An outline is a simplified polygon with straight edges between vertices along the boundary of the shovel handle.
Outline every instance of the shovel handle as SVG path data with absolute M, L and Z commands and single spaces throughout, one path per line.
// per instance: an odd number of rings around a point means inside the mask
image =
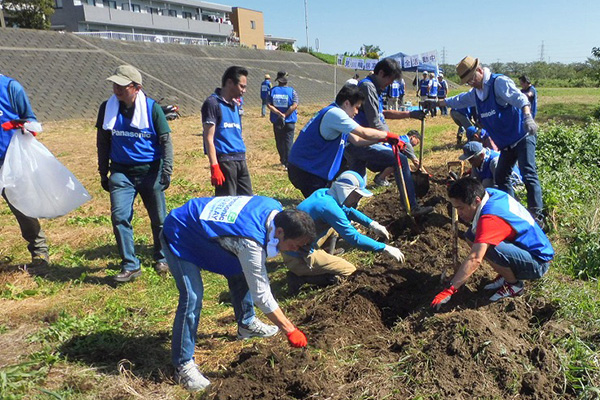
M 419 157 L 419 161 L 418 170 L 421 170 L 422 164 L 424 140 L 425 120 L 421 120 L 420 143 Z

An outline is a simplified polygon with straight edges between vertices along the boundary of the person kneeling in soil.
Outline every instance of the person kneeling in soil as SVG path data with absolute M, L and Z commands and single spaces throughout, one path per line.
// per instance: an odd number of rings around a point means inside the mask
M 282 252 L 283 259 L 289 270 L 288 277 L 289 288 L 292 293 L 297 293 L 302 285 L 306 283 L 324 286 L 338 282 L 341 277 L 347 277 L 356 271 L 355 265 L 320 248 L 330 235 L 334 235 L 334 231 L 351 245 L 361 249 L 377 252 L 382 252 L 400 262 L 404 262 L 404 255 L 398 248 L 379 242 L 357 231 L 350 221 L 354 221 L 368 228 L 377 235 L 386 239 L 390 239 L 390 235 L 386 228 L 359 211 L 355 208 L 361 198 L 373 196 L 371 192 L 366 189 L 364 179 L 357 173 L 353 171 L 346 171 L 337 178 L 329 189 L 319 189 L 298 205 L 298 210 L 304 211 L 310 215 L 315 222 L 317 230 L 317 239 L 307 251 L 301 252 Z M 333 246 L 330 246 L 330 252 L 334 254 L 335 242 L 335 236 L 333 236 Z
M 481 183 L 472 178 L 462 178 L 452 183 L 448 189 L 448 196 L 452 204 L 457 210 L 462 221 L 472 224 L 465 236 L 472 245 L 470 253 L 449 282 L 449 287 L 438 294 L 430 305 L 438 309 L 446 303 L 479 267 L 484 258 L 499 275 L 483 289 L 497 290 L 490 300 L 494 302 L 504 298 L 518 296 L 524 293 L 523 280 L 537 280 L 545 274 L 554 255 L 554 251 L 549 240 L 540 227 L 526 209 L 512 197 L 502 191 L 490 188 L 484 189 Z
M 175 368 L 175 380 L 191 391 L 204 390 L 210 383 L 198 369 L 193 358 L 200 312 L 202 307 L 203 289 L 201 270 L 207 270 L 225 276 L 228 282 L 236 320 L 238 324 L 237 336 L 238 340 L 256 337 L 271 337 L 281 329 L 285 332 L 292 347 L 303 347 L 307 345 L 307 337 L 286 318 L 272 294 L 265 264 L 266 258 L 276 256 L 279 251 L 296 251 L 312 242 L 316 236 L 314 222 L 307 213 L 296 210 L 282 210 L 280 203 L 274 199 L 258 196 L 228 196 L 209 198 L 196 198 L 171 211 L 165 220 L 161 238 L 170 269 L 179 291 L 179 301 L 173 326 L 172 361 Z M 255 316 L 254 301 L 264 313 L 276 326 L 264 324 Z

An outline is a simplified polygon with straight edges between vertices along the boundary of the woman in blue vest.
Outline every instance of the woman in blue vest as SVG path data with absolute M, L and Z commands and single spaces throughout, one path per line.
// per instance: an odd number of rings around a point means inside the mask
M 439 309 L 442 304 L 446 303 L 479 267 L 484 258 L 499 275 L 483 289 L 496 291 L 490 298 L 490 301 L 497 301 L 504 298 L 519 296 L 524 292 L 523 280 L 533 280 L 541 278 L 547 271 L 554 256 L 554 251 L 548 238 L 526 209 L 512 197 L 502 191 L 490 188 L 484 189 L 480 182 L 472 178 L 462 178 L 451 184 L 448 190 L 448 196 L 453 206 L 457 209 L 460 219 L 471 226 L 466 235 L 467 239 L 472 244 L 470 252 L 448 283 L 448 288 L 439 293 L 431 303 L 432 307 Z
M 114 95 L 100 106 L 96 125 L 97 131 L 98 165 L 102 187 L 110 193 L 111 211 L 111 219 L 121 259 L 121 272 L 113 277 L 118 282 L 127 282 L 141 275 L 140 262 L 135 253 L 133 230 L 132 224 L 134 199 L 139 193 L 150 218 L 154 245 L 153 257 L 155 262 L 154 267 L 158 273 L 166 273 L 168 269 L 159 238 L 166 212 L 165 190 L 169 187 L 173 161 L 173 151 L 168 123 L 160 106 L 142 91 L 142 76 L 137 69 L 129 65 L 122 65 L 117 68 L 114 74 L 106 79 L 112 82 Z
M 288 166 L 289 153 L 293 143 L 295 132 L 295 125 L 297 121 L 298 94 L 294 88 L 287 86 L 287 73 L 284 71 L 280 71 L 276 80 L 279 85 L 272 88 L 269 96 L 268 107 L 270 111 L 270 120 L 273 125 L 274 134 L 281 165 L 287 170 Z
M 438 77 L 438 87 L 437 98 L 440 100 L 444 100 L 446 97 L 448 93 L 448 84 L 444 77 L 442 73 L 439 73 L 437 79 Z M 441 115 L 448 115 L 448 110 L 447 106 L 441 106 L 440 109 Z
M 19 119 L 25 119 L 29 121 L 36 121 L 36 117 L 31 107 L 30 102 L 25 91 L 19 82 L 9 77 L 0 74 L 0 125 Z M 6 201 L 11 211 L 17 220 L 21 231 L 22 236 L 28 243 L 28 249 L 33 260 L 29 267 L 44 267 L 48 265 L 49 259 L 48 248 L 45 235 L 37 218 L 28 217 L 11 205 L 2 190 L 2 195 Z M 19 133 L 19 129 L 11 129 L 0 127 L 0 168 L 4 163 L 7 150 L 11 140 L 14 134 Z
M 338 93 L 335 102 L 319 111 L 307 124 L 301 131 L 290 152 L 288 175 L 292 184 L 301 191 L 305 198 L 309 197 L 315 190 L 327 187 L 340 171 L 347 142 L 354 143 L 358 146 L 366 146 L 386 139 L 398 141 L 398 136 L 392 133 L 363 127 L 352 119 L 357 113 L 365 97 L 355 85 L 344 85 Z
M 457 65 L 457 71 L 462 83 L 466 83 L 472 86 L 472 90 L 447 99 L 439 101 L 440 105 L 447 105 L 453 108 L 463 108 L 476 106 L 477 119 L 482 127 L 487 131 L 501 152 L 495 178 L 499 188 L 512 196 L 514 192 L 510 180 L 513 166 L 518 162 L 527 192 L 527 202 L 529 211 L 540 225 L 544 227 L 542 192 L 537 173 L 535 158 L 538 127 L 532 116 L 530 104 L 527 96 L 519 91 L 512 79 L 500 74 L 492 74 L 490 70 L 481 66 L 478 59 L 467 56 Z
M 307 343 L 306 336 L 286 318 L 272 294 L 265 264 L 267 258 L 275 257 L 280 251 L 296 251 L 312 242 L 316 236 L 314 222 L 308 214 L 297 210 L 282 210 L 280 203 L 273 199 L 259 196 L 225 196 L 210 198 L 197 198 L 170 212 L 166 219 L 161 237 L 170 268 L 180 294 L 173 327 L 172 358 L 176 381 L 192 391 L 201 390 L 211 383 L 199 372 L 194 360 L 195 343 L 203 297 L 203 287 L 201 269 L 224 275 L 228 281 L 236 320 L 238 325 L 237 339 L 274 336 L 280 329 L 286 333 L 289 343 L 294 347 L 304 347 Z M 254 315 L 255 303 L 276 326 L 264 324 Z

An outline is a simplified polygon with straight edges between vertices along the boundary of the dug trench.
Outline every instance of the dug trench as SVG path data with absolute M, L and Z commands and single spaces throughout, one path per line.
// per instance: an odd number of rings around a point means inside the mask
M 430 309 L 429 303 L 443 287 L 439 282 L 442 268 L 451 261 L 452 233 L 443 171 L 436 171 L 430 190 L 423 200 L 425 204 L 435 206 L 435 212 L 417 221 L 421 232 L 415 232 L 401 206 L 395 186 L 372 198 L 363 208 L 364 212 L 386 226 L 393 236 L 392 243 L 404 252 L 407 260 L 402 265 L 378 255 L 371 266 L 363 266 L 342 284 L 310 292 L 310 296 L 287 307 L 285 312 L 307 335 L 309 343 L 307 349 L 291 349 L 282 334 L 270 340 L 260 340 L 243 350 L 236 361 L 225 367 L 223 372 L 210 376 L 214 383 L 202 398 L 215 399 L 394 399 L 423 398 L 482 399 L 505 398 L 539 399 L 566 398 L 557 354 L 550 339 L 561 332 L 561 325 L 553 319 L 556 309 L 542 299 L 527 295 L 494 303 L 488 301 L 490 294 L 482 288 L 495 275 L 485 263 L 461 290 L 437 313 Z M 462 241 L 458 259 L 463 259 L 468 253 L 467 245 Z

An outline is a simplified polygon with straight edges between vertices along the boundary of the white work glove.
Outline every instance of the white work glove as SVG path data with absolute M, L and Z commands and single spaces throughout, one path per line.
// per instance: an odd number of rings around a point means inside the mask
M 538 126 L 537 124 L 534 120 L 531 114 L 524 114 L 523 119 L 523 127 L 527 135 L 536 135 L 538 130 Z
M 385 238 L 386 240 L 390 240 L 390 235 L 386 228 L 382 225 L 375 221 L 372 221 L 369 226 L 369 229 L 375 233 L 377 235 L 382 238 Z
M 404 263 L 405 259 L 404 254 L 397 248 L 392 246 L 386 245 L 383 251 L 386 255 L 387 255 L 393 258 L 397 261 L 403 263 Z

